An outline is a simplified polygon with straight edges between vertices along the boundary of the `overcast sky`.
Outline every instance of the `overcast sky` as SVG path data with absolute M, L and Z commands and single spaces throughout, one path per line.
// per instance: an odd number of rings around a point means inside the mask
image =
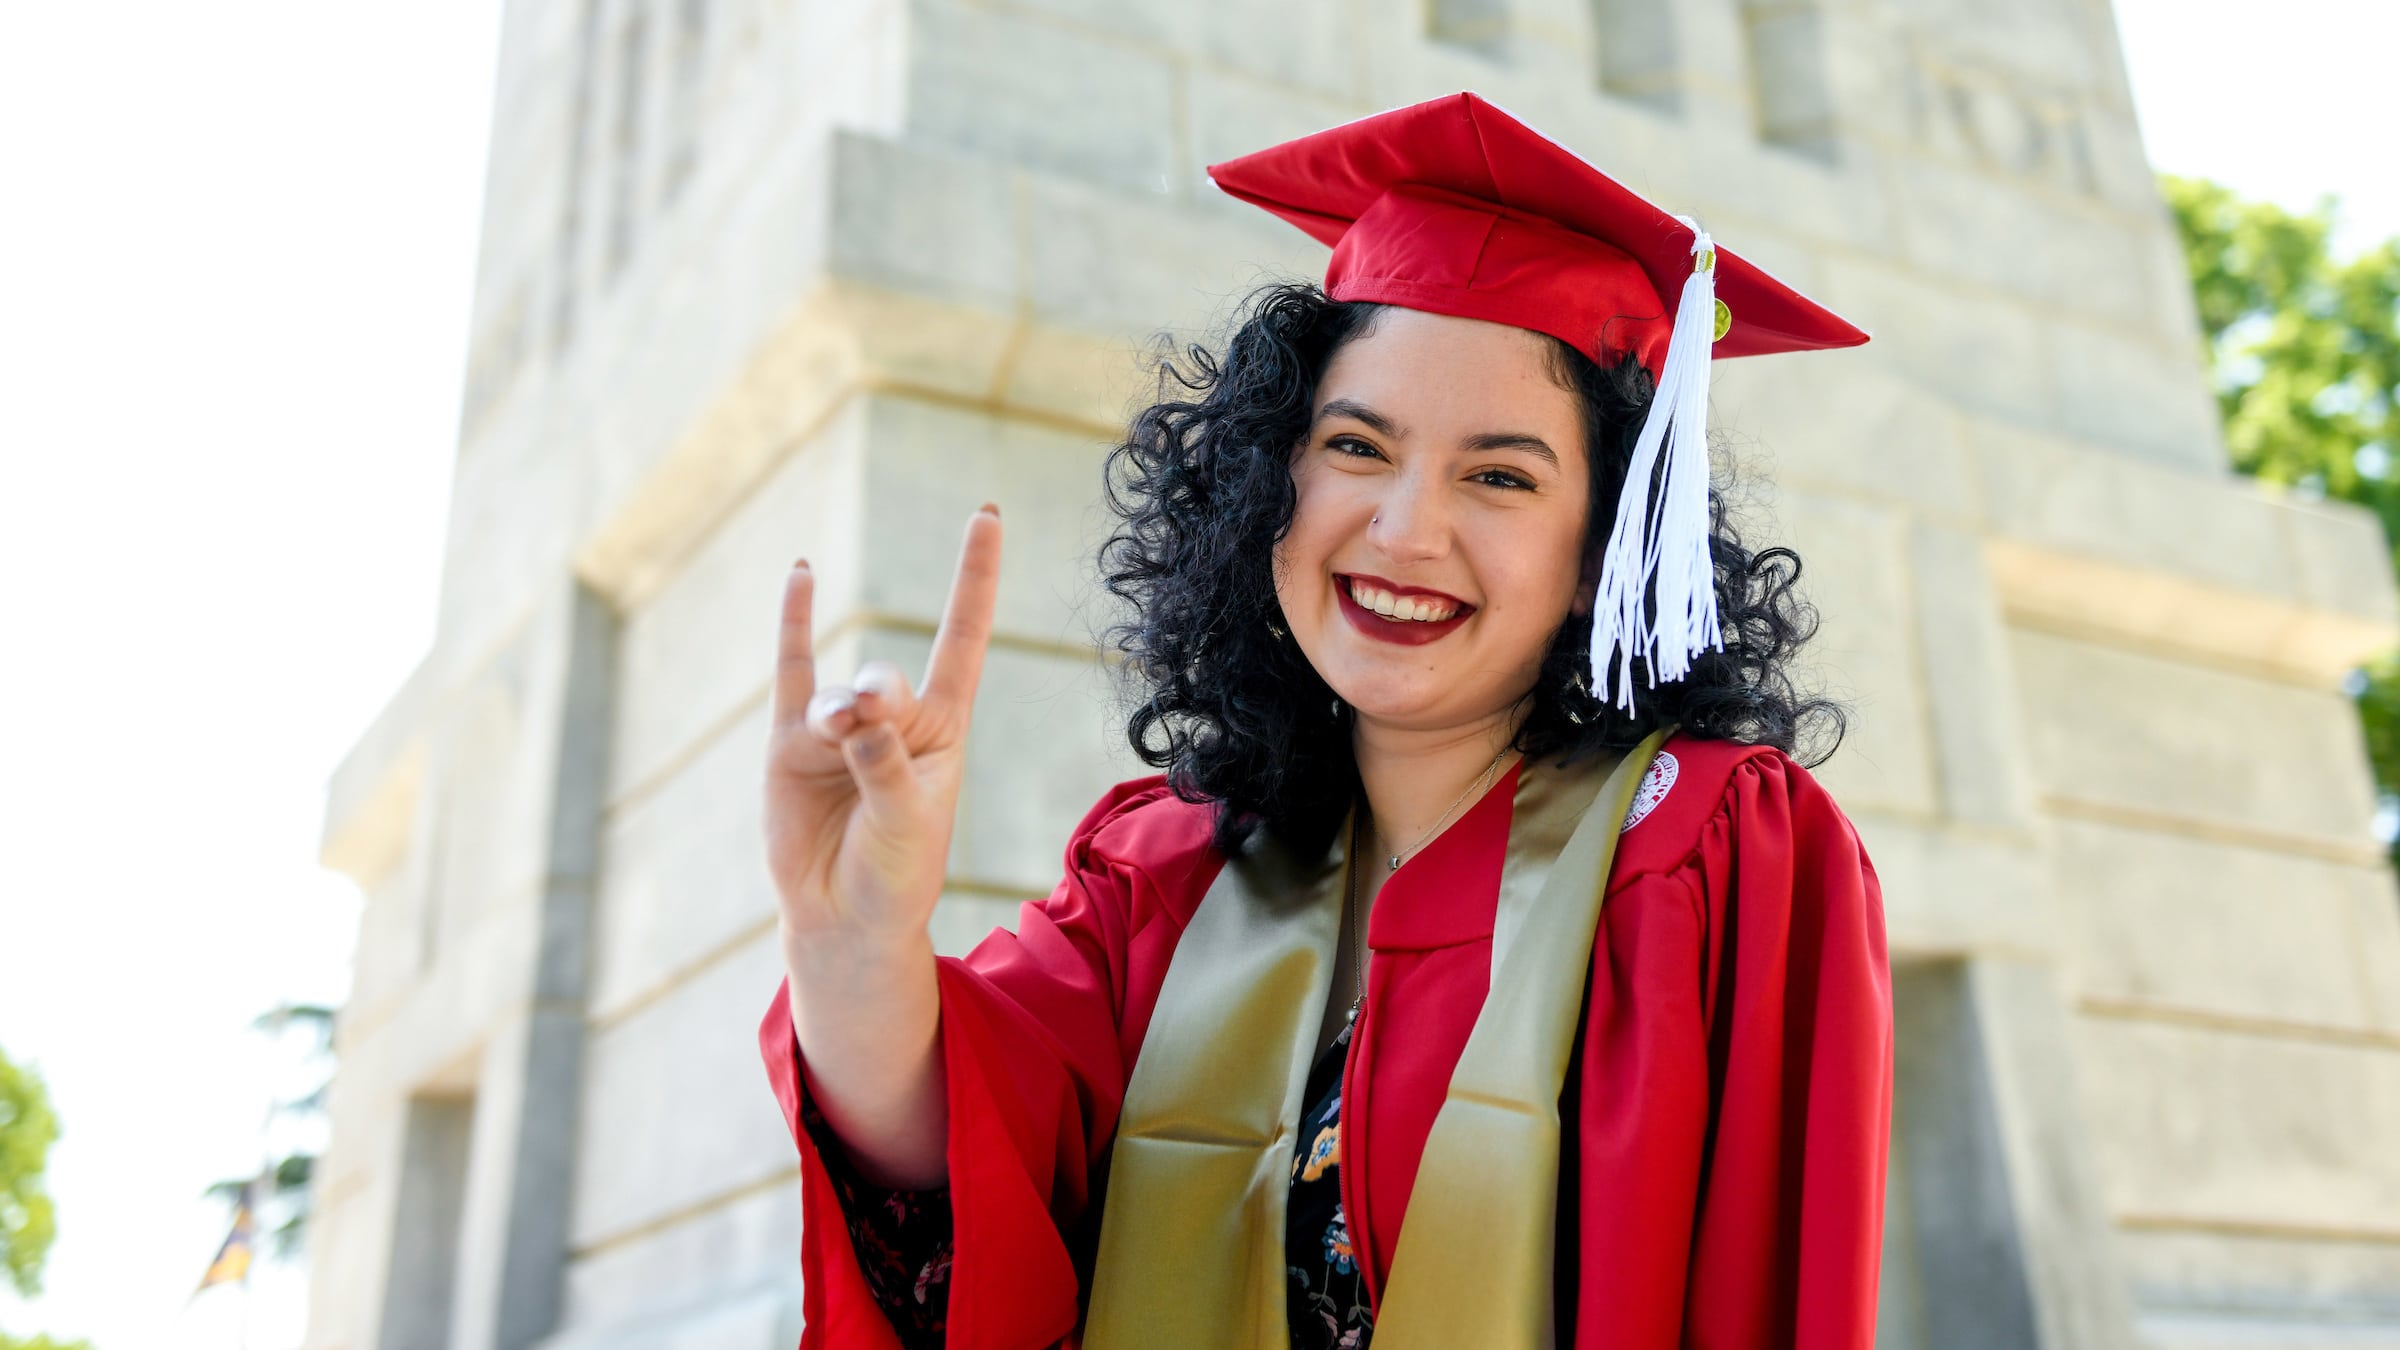
M 353 886 L 314 864 L 326 776 L 431 642 L 497 30 L 496 0 L 371 5 L 330 0 L 90 1 L 0 7 L 0 160 L 11 182 L 0 224 L 0 391 L 0 810 L 0 1047 L 46 1074 L 65 1129 L 50 1175 L 61 1212 L 47 1295 L 28 1307 L 0 1295 L 0 1328 L 93 1338 L 99 1350 L 233 1346 L 239 1296 L 184 1300 L 222 1235 L 222 1212 L 198 1198 L 206 1183 L 255 1167 L 268 1096 L 303 1085 L 294 1047 L 273 1048 L 245 1028 L 277 999 L 342 1000 L 359 903 Z M 2328 190 L 2350 201 L 2350 244 L 2400 233 L 2400 176 L 2390 173 L 2388 59 L 2400 46 L 2400 5 L 2387 0 L 2282 0 L 2270 25 L 2231 0 L 2120 0 L 2141 115 L 2155 163 L 2303 207 Z M 299 1339 L 300 1280 L 269 1268 L 250 1311 L 249 1346 L 281 1350 Z

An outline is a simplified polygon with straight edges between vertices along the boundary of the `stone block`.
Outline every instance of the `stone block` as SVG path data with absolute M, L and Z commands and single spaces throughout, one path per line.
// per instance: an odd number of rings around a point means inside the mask
M 2078 1091 L 2077 1073 L 2090 1067 L 2090 1057 L 2076 1039 L 2074 1021 L 2064 1008 L 2054 965 L 2046 961 L 1987 958 L 1965 963 L 1965 992 L 1973 1007 L 1989 1069 L 1990 1112 L 2005 1159 L 2005 1179 L 2040 1334 L 2014 1342 L 2073 1350 L 2132 1350 L 2135 1340 L 2121 1274 L 2117 1269 L 2100 1181 L 2102 1160 L 2090 1142 L 2094 1113 L 2089 1097 Z
M 320 860 L 369 890 L 380 884 L 409 846 L 409 836 L 419 831 L 426 768 L 424 728 L 437 697 L 430 658 L 423 658 L 327 778 L 324 821 L 320 837 Z
M 2344 697 L 2073 638 L 2019 629 L 2011 634 L 2035 778 L 2049 798 L 2093 810 L 2222 831 L 2227 838 L 2272 838 L 2340 856 L 2372 856 L 2374 793 L 2354 710 Z
M 1108 447 L 1096 438 L 969 408 L 877 395 L 868 397 L 863 505 L 863 536 L 875 541 L 875 561 L 859 582 L 860 602 L 876 614 L 903 618 L 934 628 L 943 616 L 955 577 L 966 523 L 982 501 L 995 501 L 1003 511 L 1002 575 L 994 619 L 998 632 L 1033 642 L 1071 646 L 1089 645 L 1086 612 L 1097 584 L 1094 551 L 1116 521 L 1101 501 L 1101 467 Z
M 1969 442 L 1986 520 L 1997 534 L 2044 548 L 2175 573 L 2221 587 L 2279 596 L 2294 590 L 2287 547 L 2275 516 L 2246 485 L 2221 473 L 2107 454 L 1993 419 L 1976 418 L 1969 422 Z
M 796 1277 L 776 1284 L 731 1292 L 721 1298 L 680 1304 L 629 1324 L 588 1328 L 574 1326 L 539 1343 L 538 1350 L 786 1350 L 800 1342 L 804 1323 L 804 1290 Z
M 366 1189 L 353 1189 L 337 1194 L 324 1189 L 321 1179 L 313 1196 L 305 1238 L 309 1291 L 303 1347 L 369 1343 L 374 1326 L 368 1315 L 374 1310 L 388 1259 L 388 1222 L 378 1226 L 372 1220 L 381 1214 Z
M 1841 120 L 1841 110 L 1827 68 L 1826 17 L 1818 5 L 1755 8 L 1745 23 L 1756 123 L 1760 134 L 1770 142 L 1825 143 Z
M 456 461 L 445 529 L 445 550 L 432 679 L 444 691 L 470 676 L 528 615 L 542 586 L 563 572 L 576 544 L 578 525 L 573 513 L 581 476 L 558 456 L 536 448 L 531 431 L 523 438 L 494 438 L 479 454 Z
M 1135 411 L 1154 389 L 1143 347 L 1124 337 L 1104 337 L 1043 326 L 1023 327 L 1010 353 L 999 398 L 1011 411 L 1020 410 L 1088 428 L 1096 438 L 1120 435 Z
M 2180 343 L 2139 340 L 2073 322 L 2060 315 L 2046 322 L 2042 336 L 2059 402 L 2059 427 L 2070 434 L 2164 464 L 2204 471 L 2219 471 L 2226 462 L 2219 411 L 2202 378 L 2202 369 Z
M 1804 689 L 1810 680 L 1850 705 L 1850 727 L 1838 753 L 1818 772 L 1846 806 L 1908 814 L 1929 814 L 1937 802 L 1923 684 L 1907 582 L 1908 528 L 1904 517 L 1891 511 L 1835 497 L 1786 492 L 1776 500 L 1771 521 L 1755 510 L 1744 513 L 1759 523 L 1744 533 L 1744 543 L 1755 551 L 1773 544 L 1789 544 L 1803 560 L 1798 593 L 1817 609 L 1822 623 L 1817 636 L 1802 649 L 1798 670 Z
M 1133 192 L 1169 195 L 1178 176 L 1171 72 L 1167 62 L 1130 45 L 947 0 L 912 0 L 906 125 L 909 137 Z
M 2386 967 L 2400 962 L 2399 930 L 2377 930 L 2373 947 L 2364 941 L 2367 916 L 2394 911 L 2390 871 L 2071 819 L 2053 823 L 2052 881 L 2076 935 L 2075 979 L 2079 995 L 2115 1003 L 2358 1031 L 2387 1030 L 2365 977 L 2376 945 Z
M 2354 953 L 2361 970 L 2366 999 L 2378 1027 L 2385 1032 L 2400 1033 L 2400 905 L 2394 904 L 2388 873 L 2377 871 L 2378 886 L 2361 890 L 2367 901 L 2353 912 L 2357 924 Z
M 2123 211 L 2148 213 L 2167 227 L 2162 232 L 2172 239 L 2171 226 L 2166 226 L 2155 169 L 2150 161 L 2132 108 L 2111 109 L 2095 107 L 2086 109 L 2079 119 L 2079 129 L 2092 187 L 2100 196 Z M 2189 271 L 2182 275 L 2188 292 Z
M 2392 1242 L 2400 1212 L 2400 1152 L 2389 1147 L 2390 1122 L 2400 1119 L 2400 1052 L 2387 1047 L 2258 1035 L 2116 1017 L 2082 1017 L 2081 1084 L 2104 1165 L 2108 1203 L 2120 1220 L 2292 1229 Z
M 1880 881 L 1886 913 L 1887 943 L 1896 960 L 1958 957 L 1986 952 L 2045 958 L 2060 946 L 2056 908 L 2034 840 L 1995 838 L 1986 831 L 1965 831 L 1868 810 L 1847 811 L 1851 816 Z
M 672 1223 L 578 1253 L 566 1273 L 562 1325 L 603 1344 L 614 1338 L 630 1338 L 736 1300 L 747 1292 L 800 1283 L 801 1195 L 795 1152 L 792 1175 L 675 1219 Z M 756 1087 L 771 1115 L 776 1110 L 761 1070 Z
M 827 267 L 838 276 L 872 287 L 964 307 L 1011 312 L 1020 285 L 1018 248 L 1022 216 L 1008 168 L 987 158 L 838 131 L 834 135 Z
M 1198 326 L 1217 316 L 1261 265 L 1281 274 L 1315 278 L 1307 269 L 1325 252 L 1304 234 L 1255 209 L 1251 221 L 1229 220 L 1055 177 L 1027 175 L 1024 180 L 1027 217 L 1038 223 L 1027 240 L 1025 285 L 1033 319 L 1048 325 L 1139 340 L 1164 326 Z
M 1846 254 L 1829 256 L 1823 265 L 1824 289 L 1817 298 L 1875 336 L 1864 353 L 1963 407 L 2022 425 L 2047 425 L 2056 416 L 2048 341 L 2036 312 L 2027 305 L 1987 293 L 1950 288 L 1884 262 Z
M 1231 0 L 1206 7 L 1113 3 L 1109 0 L 991 0 L 990 7 L 1012 17 L 1038 18 L 1122 39 L 1156 54 L 1188 60 L 1194 71 L 1217 65 L 1266 82 L 1331 97 L 1354 96 L 1357 75 L 1348 50 L 1353 41 L 1348 6 L 1335 4 L 1288 5 L 1272 0 Z M 1267 32 L 1274 40 L 1259 40 Z
M 613 812 L 605 845 L 606 869 L 595 902 L 596 939 L 587 1012 L 605 1025 L 685 978 L 733 945 L 771 930 L 777 901 L 764 853 L 762 779 L 769 716 L 763 697 L 701 744 L 669 774 Z
M 2187 1231 L 2168 1228 L 2122 1230 L 2119 1245 L 2146 1332 L 2153 1343 L 2180 1348 L 2246 1343 L 2339 1347 L 2400 1340 L 2400 1244 L 2315 1235 Z
M 823 294 L 827 319 L 839 326 L 845 344 L 857 353 L 856 381 L 851 382 L 980 401 L 1001 397 L 1016 353 L 1025 340 L 1026 327 L 1016 313 L 958 305 L 836 281 Z
M 742 465 L 780 449 L 778 418 L 750 416 L 735 424 L 753 435 L 729 439 L 716 405 L 742 384 L 824 279 L 832 246 L 838 174 L 831 126 L 818 119 L 778 128 L 779 136 L 747 164 L 745 190 L 729 191 L 707 220 L 690 220 L 646 245 L 642 265 L 619 279 L 562 366 L 547 418 L 534 432 L 551 456 L 563 458 L 579 491 L 561 493 L 579 513 L 578 528 L 587 537 L 626 511 L 659 511 L 678 499 L 657 500 L 660 474 L 702 448 Z M 806 407 L 802 385 L 778 390 L 775 397 Z M 853 139 L 847 169 L 857 175 L 860 155 Z M 702 498 L 701 515 L 724 503 Z M 738 485 L 749 481 L 738 467 L 730 475 Z
M 1980 538 L 1964 530 L 1922 521 L 1911 528 L 1910 551 L 1913 598 L 1925 668 L 1928 707 L 1940 777 L 1941 809 L 1946 817 L 1971 825 L 2010 830 L 2024 830 L 2033 820 L 2033 794 L 2022 751 L 2024 737 L 1998 592 L 1985 567 Z
M 511 899 L 488 907 L 444 946 L 407 994 L 377 1010 L 379 1016 L 354 1028 L 356 1050 L 344 1050 L 343 1072 L 348 1075 L 356 1063 L 370 1088 L 355 1101 L 363 1116 L 411 1091 L 464 1092 L 472 1090 L 479 1053 L 497 1020 L 524 1007 L 532 999 L 542 945 L 545 896 L 530 889 Z
M 866 546 L 861 527 L 868 418 L 864 401 L 851 401 L 818 435 L 792 453 L 705 540 L 645 605 L 624 617 L 609 799 L 619 802 L 692 750 L 703 736 L 763 691 L 772 671 L 782 591 L 793 560 L 807 555 L 816 574 L 813 613 L 820 642 L 854 611 L 864 586 Z
M 1892 196 L 1909 258 L 1928 272 L 2019 295 L 2048 313 L 2084 316 L 2122 328 L 2146 332 L 2156 322 L 2146 248 L 2152 236 L 2115 212 L 2065 198 L 2026 192 L 2023 183 L 1930 160 L 1904 160 L 1892 167 L 1907 187 Z M 2140 407 L 2147 389 L 2125 391 L 2125 401 Z M 2198 388 L 2197 369 L 2189 372 L 2184 384 Z
M 2341 501 L 2308 502 L 2259 485 L 2255 490 L 2266 514 L 2276 518 L 2290 562 L 2297 599 L 2311 607 L 2387 629 L 2400 624 L 2400 590 L 2396 590 L 2390 562 L 2394 548 L 2380 521 L 2365 507 Z
M 1961 418 L 1947 403 L 1861 350 L 1785 354 L 1756 360 L 1721 362 L 1711 376 L 1711 429 L 1733 443 L 1742 475 L 1761 474 L 1779 483 L 1893 504 L 1951 519 L 1970 519 L 1974 513 L 1974 477 Z
M 2069 0 L 2035 0 L 2002 9 L 1972 0 L 1910 0 L 1892 8 L 1896 38 L 1967 61 L 2032 87 L 2084 89 L 2098 88 L 2102 78 L 2092 34 L 2082 19 L 2088 8 Z
M 2392 625 L 2327 612 L 2295 608 L 2286 599 L 2197 582 L 2182 576 L 1991 539 L 1986 544 L 1986 563 L 2012 617 L 2024 625 L 2064 632 L 2099 633 L 2120 644 L 2219 665 L 2310 688 L 2338 690 L 2361 660 L 2392 645 Z
M 719 522 L 781 465 L 791 452 L 820 432 L 867 374 L 849 294 L 834 282 L 794 308 L 785 322 L 750 354 L 750 360 L 659 461 L 644 467 L 641 481 L 592 523 L 572 558 L 574 573 L 624 613 L 641 609 Z M 971 388 L 988 379 L 989 357 L 962 381 Z
M 1580 153 L 1590 154 L 1592 143 L 1571 125 L 1570 110 L 1580 109 L 1588 118 L 1602 101 L 1583 84 L 1561 80 L 1555 73 L 1527 68 L 1457 42 L 1430 40 L 1424 6 L 1404 0 L 1362 0 L 1350 42 L 1352 59 L 1360 72 L 1361 100 L 1368 110 L 1391 109 L 1470 89 Z M 1656 110 L 1642 108 L 1651 123 L 1662 130 L 1675 124 Z M 1664 136 L 1654 135 L 1645 140 L 1663 149 Z M 1619 106 L 1638 107 L 1614 99 Z
M 793 1173 L 797 1157 L 759 1062 L 755 1030 L 785 972 L 773 934 L 763 932 L 624 1019 L 594 1028 L 588 1039 L 583 1104 L 575 1145 L 575 1204 L 569 1248 L 580 1251 L 623 1238 L 631 1231 Z
M 2207 360 L 2189 265 L 2173 223 L 2173 219 L 2154 178 L 2146 178 L 2147 200 L 2138 208 L 2137 219 L 2147 225 L 2142 231 L 2142 257 L 2156 312 L 2152 325 L 2170 346 L 2178 346 L 2189 353 L 2193 364 L 2204 366 Z
M 405 996 L 429 959 L 426 949 L 426 908 L 430 901 L 421 871 L 415 876 L 392 878 L 369 893 L 360 917 L 359 934 L 353 959 L 351 990 L 346 1000 L 345 1019 L 370 1020 L 394 1000 Z

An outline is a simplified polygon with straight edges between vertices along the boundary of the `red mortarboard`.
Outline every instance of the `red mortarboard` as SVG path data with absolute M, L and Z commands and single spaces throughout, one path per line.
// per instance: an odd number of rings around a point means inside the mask
M 1658 382 L 1651 414 L 1639 436 L 1602 565 L 1592 639 L 1592 690 L 1602 694 L 1601 669 L 1616 655 L 1615 702 L 1631 713 L 1631 658 L 1648 656 L 1652 682 L 1680 678 L 1698 651 L 1722 644 L 1707 536 L 1705 413 L 1709 358 L 1852 346 L 1869 335 L 1713 242 L 1691 219 L 1665 212 L 1547 137 L 1470 91 L 1369 116 L 1207 168 L 1219 188 L 1290 221 L 1333 249 L 1323 286 L 1334 300 L 1378 302 L 1506 324 L 1554 335 L 1606 365 L 1629 349 Z M 1643 598 L 1655 579 L 1655 618 L 1643 624 Z M 1663 450 L 1667 472 L 1653 473 Z

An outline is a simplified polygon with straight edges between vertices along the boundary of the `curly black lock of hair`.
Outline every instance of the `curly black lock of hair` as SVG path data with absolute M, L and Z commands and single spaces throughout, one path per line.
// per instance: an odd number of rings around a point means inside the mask
M 1129 617 L 1102 630 L 1102 644 L 1116 651 L 1130 745 L 1146 763 L 1164 770 L 1177 797 L 1215 806 L 1213 843 L 1230 855 L 1262 824 L 1301 857 L 1321 857 L 1359 788 L 1349 716 L 1281 623 L 1272 556 L 1295 516 L 1292 461 L 1307 436 L 1320 378 L 1338 348 L 1369 331 L 1383 305 L 1332 300 L 1314 282 L 1263 285 L 1241 303 L 1221 359 L 1201 344 L 1155 356 L 1159 398 L 1137 414 L 1104 463 L 1104 500 L 1119 522 L 1097 553 L 1105 589 L 1130 606 Z M 1790 754 L 1819 718 L 1832 725 L 1833 744 L 1806 764 L 1823 763 L 1846 730 L 1846 709 L 1828 698 L 1801 696 L 1788 673 L 1793 654 L 1816 632 L 1816 614 L 1795 592 L 1801 561 L 1788 547 L 1749 552 L 1728 524 L 1723 493 L 1710 487 L 1710 546 L 1726 645 L 1700 653 L 1683 679 L 1650 687 L 1647 661 L 1633 659 L 1637 712 L 1630 718 L 1582 682 L 1592 621 L 1571 611 L 1551 640 L 1511 744 L 1531 760 L 1627 750 L 1667 721 L 1689 734 L 1771 745 Z M 1606 540 L 1654 382 L 1630 355 L 1608 368 L 1553 337 L 1554 372 L 1580 401 L 1587 445 L 1594 448 L 1586 559 Z

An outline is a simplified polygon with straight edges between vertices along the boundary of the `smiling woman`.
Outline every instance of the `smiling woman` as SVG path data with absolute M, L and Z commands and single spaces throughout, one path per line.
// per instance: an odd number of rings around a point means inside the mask
M 1750 551 L 1728 526 L 1700 426 L 1712 358 L 1854 344 L 1865 336 L 1471 94 L 1368 117 L 1210 169 L 1219 184 L 1336 244 L 1326 282 L 1270 284 L 1244 302 L 1223 345 L 1161 356 L 1159 393 L 1107 458 L 1103 491 L 1120 524 L 1099 550 L 1134 749 L 1161 772 L 1114 786 L 1070 833 L 1059 886 L 960 959 L 927 950 L 998 566 L 997 516 L 974 520 L 921 699 L 888 667 L 813 695 L 805 567 L 788 592 L 767 814 L 789 973 L 759 1043 L 802 1160 L 808 1345 L 921 1345 L 1430 1350 L 1455 1346 L 1856 1350 L 1872 1341 L 1892 1079 L 1891 992 L 1879 886 L 1854 827 L 1790 752 L 1820 724 L 1839 742 L 1842 709 L 1794 692 L 1788 662 L 1813 628 L 1789 550 Z
M 1199 345 L 1158 362 L 1164 396 L 1140 412 L 1108 461 L 1107 498 L 1122 522 L 1100 552 L 1101 577 L 1131 612 L 1104 636 L 1123 656 L 1134 748 L 1189 800 L 1213 803 L 1216 846 L 1229 849 L 1266 823 L 1306 850 L 1323 847 L 1359 789 L 1358 713 L 1376 730 L 1514 722 L 1513 751 L 1531 758 L 1622 752 L 1669 723 L 1690 734 L 1770 746 L 1818 764 L 1838 746 L 1847 718 L 1839 703 L 1799 692 L 1790 667 L 1817 620 L 1796 589 L 1802 561 L 1790 548 L 1748 549 L 1730 522 L 1722 490 L 1709 490 L 1710 543 L 1725 643 L 1700 655 L 1685 678 L 1650 689 L 1647 660 L 1634 659 L 1646 700 L 1637 715 L 1623 714 L 1585 672 L 1598 559 L 1656 383 L 1631 355 L 1606 368 L 1558 338 L 1510 326 L 1370 302 L 1333 300 L 1315 283 L 1273 283 L 1251 293 L 1219 354 Z M 1430 589 L 1467 610 L 1420 636 L 1356 614 L 1376 607 L 1337 577 L 1397 596 Z

